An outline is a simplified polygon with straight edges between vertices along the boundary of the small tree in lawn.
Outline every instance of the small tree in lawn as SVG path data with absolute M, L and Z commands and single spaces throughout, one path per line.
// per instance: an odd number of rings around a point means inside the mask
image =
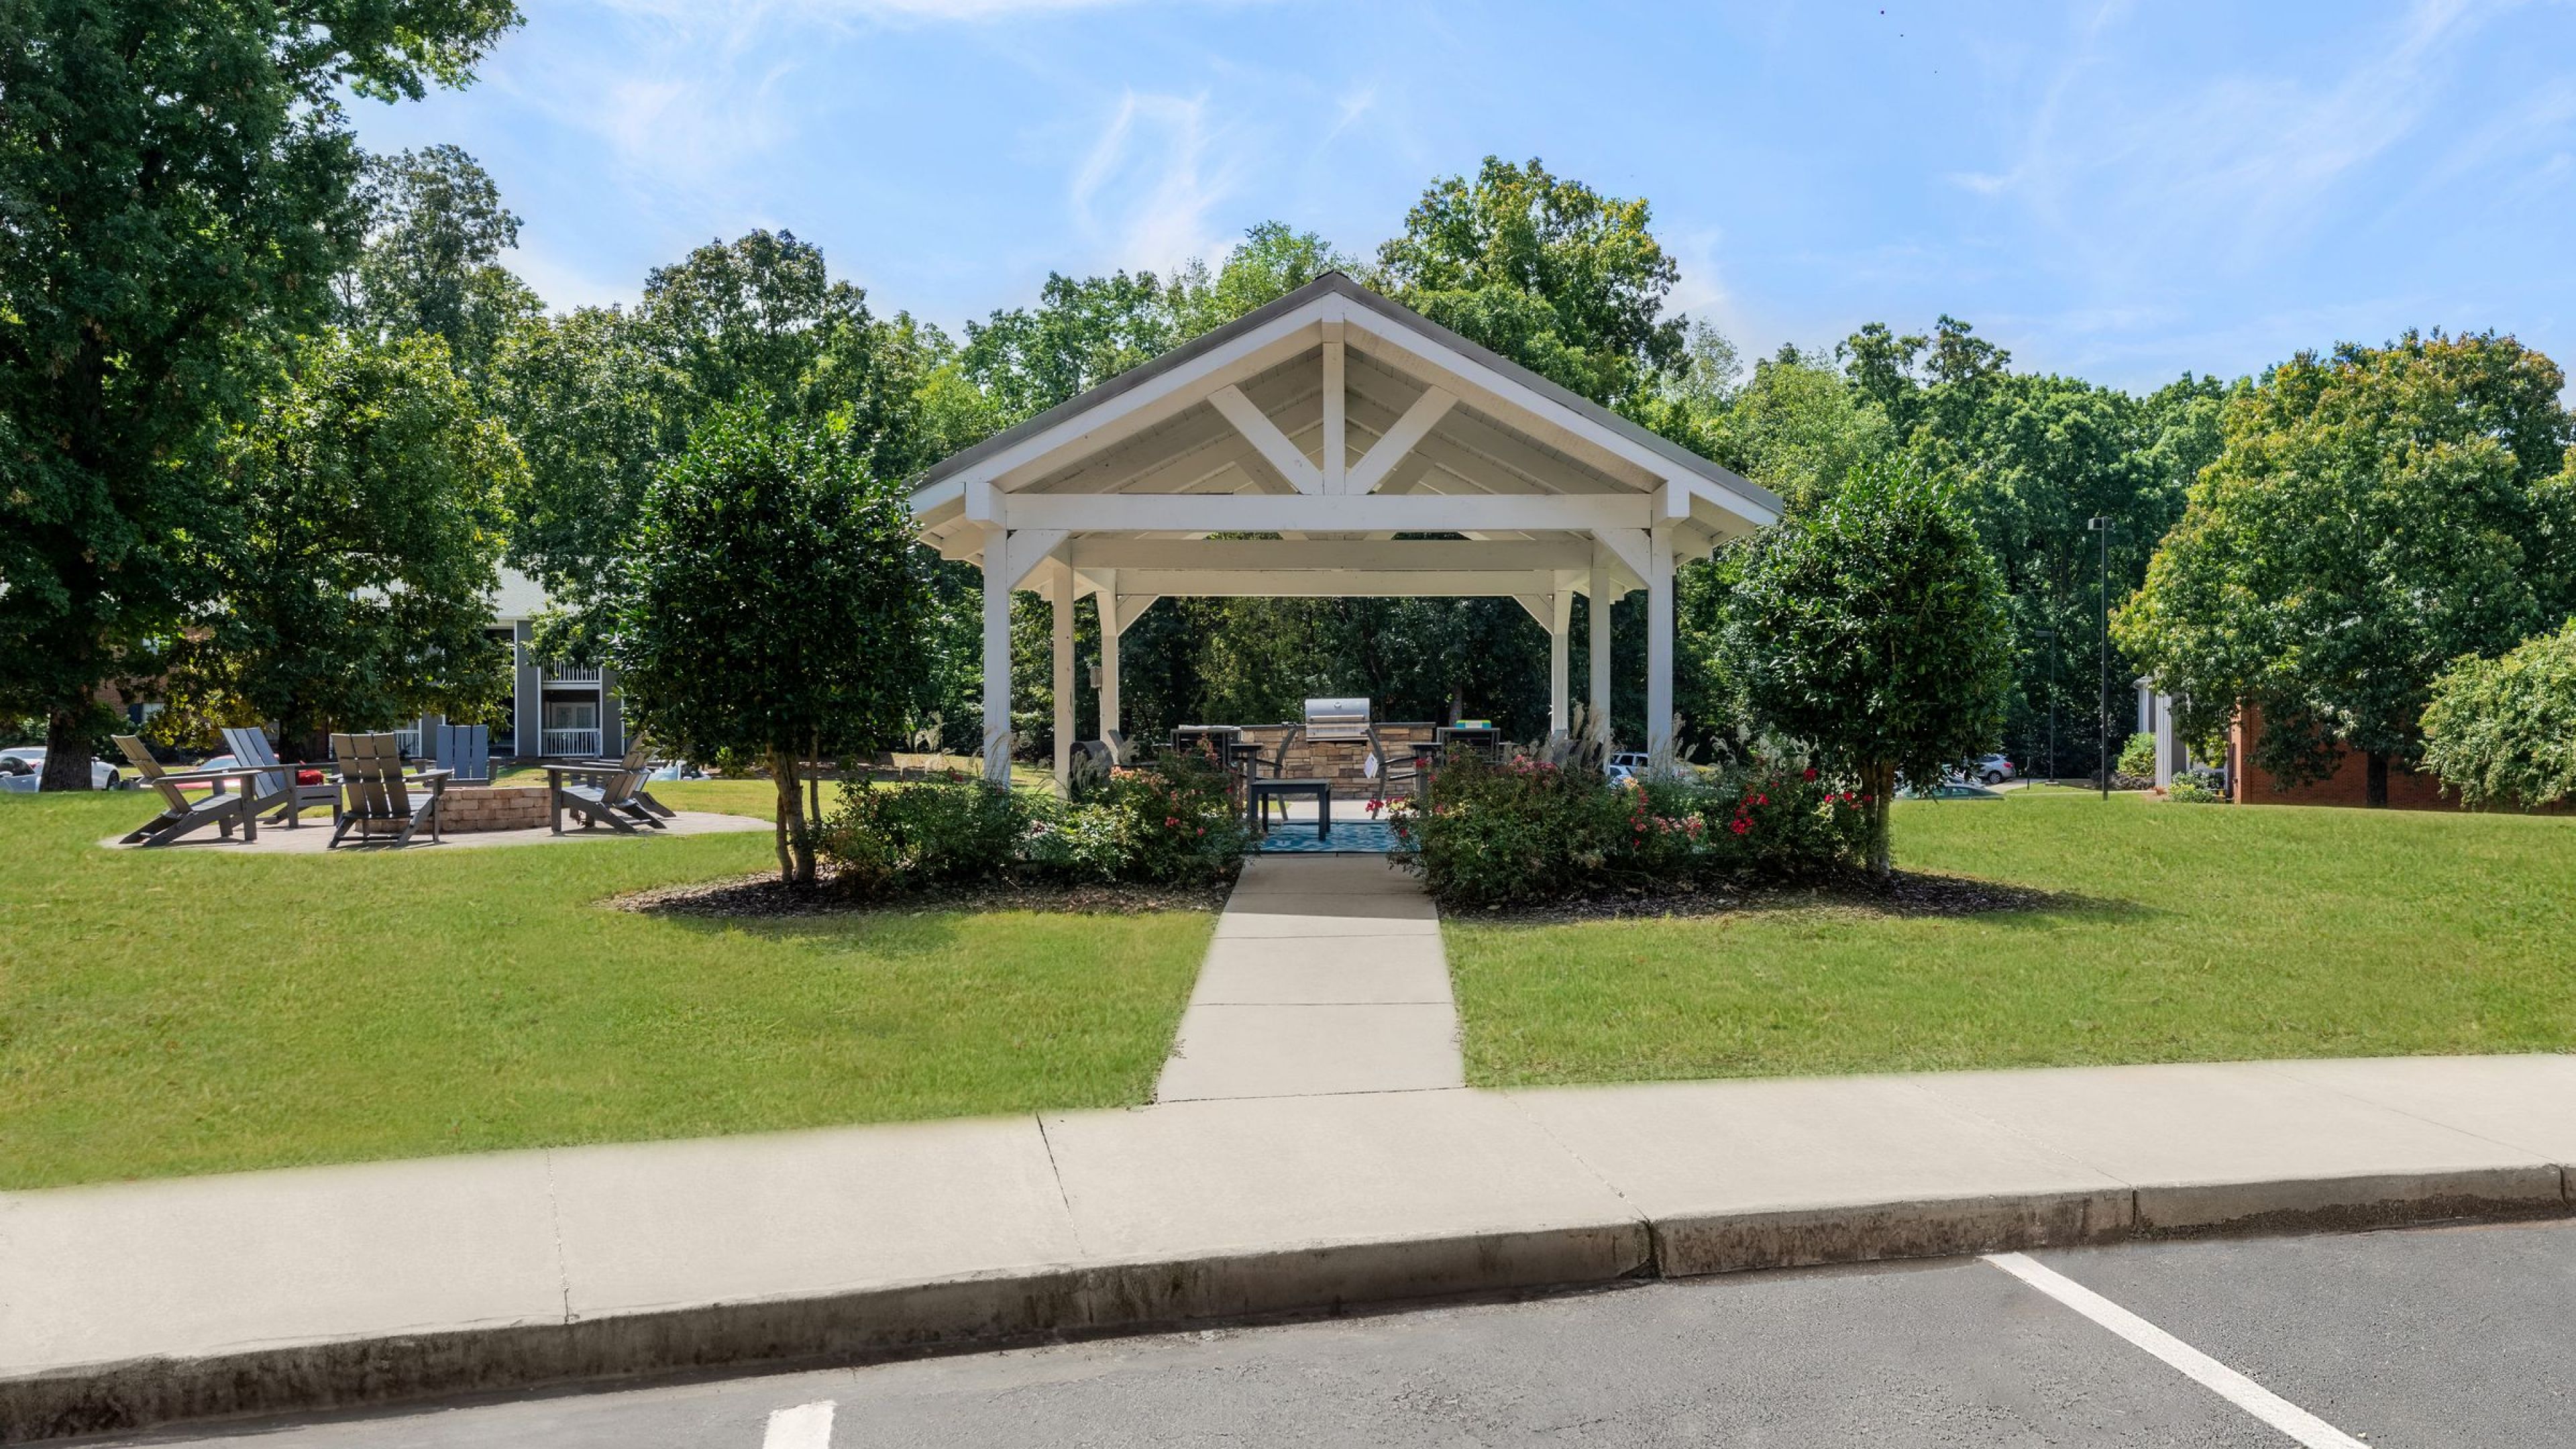
M 756 393 L 744 403 L 717 409 L 646 492 L 609 652 L 639 729 L 665 747 L 699 759 L 726 752 L 758 758 L 777 784 L 776 847 L 782 883 L 802 889 L 814 884 L 814 826 L 804 809 L 800 760 L 867 751 L 899 741 L 928 675 L 928 580 L 913 546 L 908 498 L 895 480 L 878 478 L 842 427 L 784 420 Z
M 1747 545 L 1720 637 L 1725 667 L 1756 721 L 1809 744 L 1826 763 L 1861 781 L 1870 827 L 1870 869 L 1883 877 L 1890 869 L 1889 804 L 1899 781 L 1930 785 L 1959 762 L 1997 745 L 2012 661 L 2002 582 L 1971 523 L 1945 492 L 1905 462 L 1889 460 L 1856 466 L 1836 491 L 1790 515 Z

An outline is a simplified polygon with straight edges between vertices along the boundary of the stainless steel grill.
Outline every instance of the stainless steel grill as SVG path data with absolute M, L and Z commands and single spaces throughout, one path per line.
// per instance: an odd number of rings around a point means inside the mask
M 1305 701 L 1303 734 L 1308 741 L 1367 741 L 1372 717 L 1371 702 L 1365 698 L 1310 698 Z

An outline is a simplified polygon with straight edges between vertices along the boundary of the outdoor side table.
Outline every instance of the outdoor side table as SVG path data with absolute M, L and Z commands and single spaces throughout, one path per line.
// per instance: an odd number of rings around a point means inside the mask
M 1332 781 L 1318 778 L 1274 778 L 1251 781 L 1248 808 L 1255 819 L 1259 833 L 1265 836 L 1269 831 L 1269 823 L 1266 817 L 1265 802 L 1272 797 L 1312 796 L 1318 805 L 1318 840 L 1330 839 L 1330 805 Z

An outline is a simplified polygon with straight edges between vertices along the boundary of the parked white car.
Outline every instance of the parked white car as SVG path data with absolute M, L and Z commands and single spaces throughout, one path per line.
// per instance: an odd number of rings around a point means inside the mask
M 34 781 L 41 777 L 47 750 L 43 747 L 19 747 L 0 751 L 0 770 L 0 774 Z M 93 758 L 91 765 L 92 788 L 102 790 L 119 788 L 123 778 L 120 771 L 105 761 Z M 37 786 L 31 783 L 17 788 L 32 790 Z
M 1986 755 L 1965 763 L 1952 771 L 1952 778 L 1965 782 L 1977 782 L 1993 787 L 2018 777 L 2016 767 L 2006 756 L 1998 753 Z

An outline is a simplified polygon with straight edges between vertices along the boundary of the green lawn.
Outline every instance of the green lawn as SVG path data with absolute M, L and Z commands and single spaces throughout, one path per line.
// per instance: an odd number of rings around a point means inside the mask
M 767 833 L 321 857 L 209 858 L 210 852 L 99 850 L 94 844 L 151 812 L 147 794 L 0 798 L 0 1188 L 494 1148 L 1142 1102 L 1164 1058 L 1214 921 L 1205 914 L 894 913 L 729 924 L 618 913 L 595 902 L 634 889 L 768 868 Z M 765 781 L 657 786 L 674 806 L 766 811 Z
M 2034 911 L 1965 918 L 1897 918 L 1845 908 L 1769 909 L 1713 918 L 1542 926 L 1454 923 L 1446 928 L 1472 1081 L 1487 1085 L 2153 1061 L 2551 1050 L 2576 1048 L 2576 819 L 2178 805 L 2068 793 L 1900 805 L 1895 828 L 1899 867 L 2013 882 L 2060 894 L 2057 903 Z

